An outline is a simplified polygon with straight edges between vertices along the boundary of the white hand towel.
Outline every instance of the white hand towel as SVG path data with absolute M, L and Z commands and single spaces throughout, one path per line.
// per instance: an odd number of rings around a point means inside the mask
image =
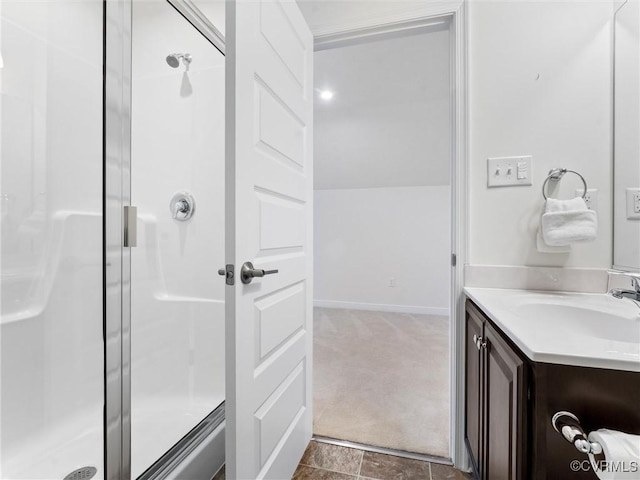
M 541 218 L 541 226 L 544 242 L 550 246 L 562 246 L 569 245 L 576 242 L 587 242 L 595 240 L 597 236 L 597 217 L 595 212 L 588 209 L 584 201 L 580 196 L 570 200 L 547 199 L 545 207 L 545 212 Z
M 545 253 L 567 253 L 571 251 L 571 245 L 555 246 L 551 246 L 546 244 L 543 237 L 542 232 L 541 226 L 537 229 L 536 238 L 536 247 L 538 252 Z

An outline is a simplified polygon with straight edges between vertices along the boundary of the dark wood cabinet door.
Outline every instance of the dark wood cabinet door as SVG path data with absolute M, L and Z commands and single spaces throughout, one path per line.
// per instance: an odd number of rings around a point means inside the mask
M 482 396 L 481 385 L 482 372 L 481 353 L 474 339 L 482 338 L 484 321 L 473 305 L 467 304 L 465 344 L 466 354 L 466 408 L 465 415 L 467 440 L 476 472 L 480 472 L 482 467 L 480 461 L 482 457 L 481 446 L 482 418 L 481 401 Z
M 524 372 L 523 362 L 519 357 L 499 335 L 487 321 L 484 328 L 484 339 L 487 345 L 483 348 L 484 362 L 484 417 L 485 421 L 484 432 L 483 472 L 482 478 L 486 480 L 514 480 L 523 478 L 522 468 L 523 446 L 524 396 L 523 390 Z

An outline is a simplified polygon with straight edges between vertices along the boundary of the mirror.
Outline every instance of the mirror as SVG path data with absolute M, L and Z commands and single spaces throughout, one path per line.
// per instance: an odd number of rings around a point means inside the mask
M 614 230 L 613 267 L 620 270 L 640 272 L 640 1 L 626 0 L 615 13 L 614 67 L 614 180 L 613 186 L 614 198 Z

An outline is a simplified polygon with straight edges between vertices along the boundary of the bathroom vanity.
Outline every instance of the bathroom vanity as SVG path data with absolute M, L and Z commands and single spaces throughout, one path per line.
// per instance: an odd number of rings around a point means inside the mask
M 584 461 L 589 459 L 553 429 L 551 420 L 554 413 L 565 410 L 577 415 L 585 432 L 607 428 L 640 435 L 640 317 L 634 304 L 605 295 L 467 288 L 465 345 L 466 361 L 466 442 L 477 478 L 485 480 L 498 479 L 597 479 L 596 475 L 588 468 L 572 471 L 572 460 Z

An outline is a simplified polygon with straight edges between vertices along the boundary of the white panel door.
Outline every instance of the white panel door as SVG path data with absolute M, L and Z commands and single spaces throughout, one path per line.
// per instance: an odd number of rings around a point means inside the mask
M 235 264 L 235 286 L 227 286 L 227 386 L 226 391 L 227 479 L 287 479 L 291 477 L 312 434 L 312 283 L 312 127 L 313 105 L 312 70 L 313 41 L 312 36 L 295 2 L 272 0 L 238 0 L 227 3 L 226 39 L 227 153 L 227 264 Z M 249 284 L 242 284 L 240 270 L 248 260 L 258 269 L 279 271 L 254 280 Z

